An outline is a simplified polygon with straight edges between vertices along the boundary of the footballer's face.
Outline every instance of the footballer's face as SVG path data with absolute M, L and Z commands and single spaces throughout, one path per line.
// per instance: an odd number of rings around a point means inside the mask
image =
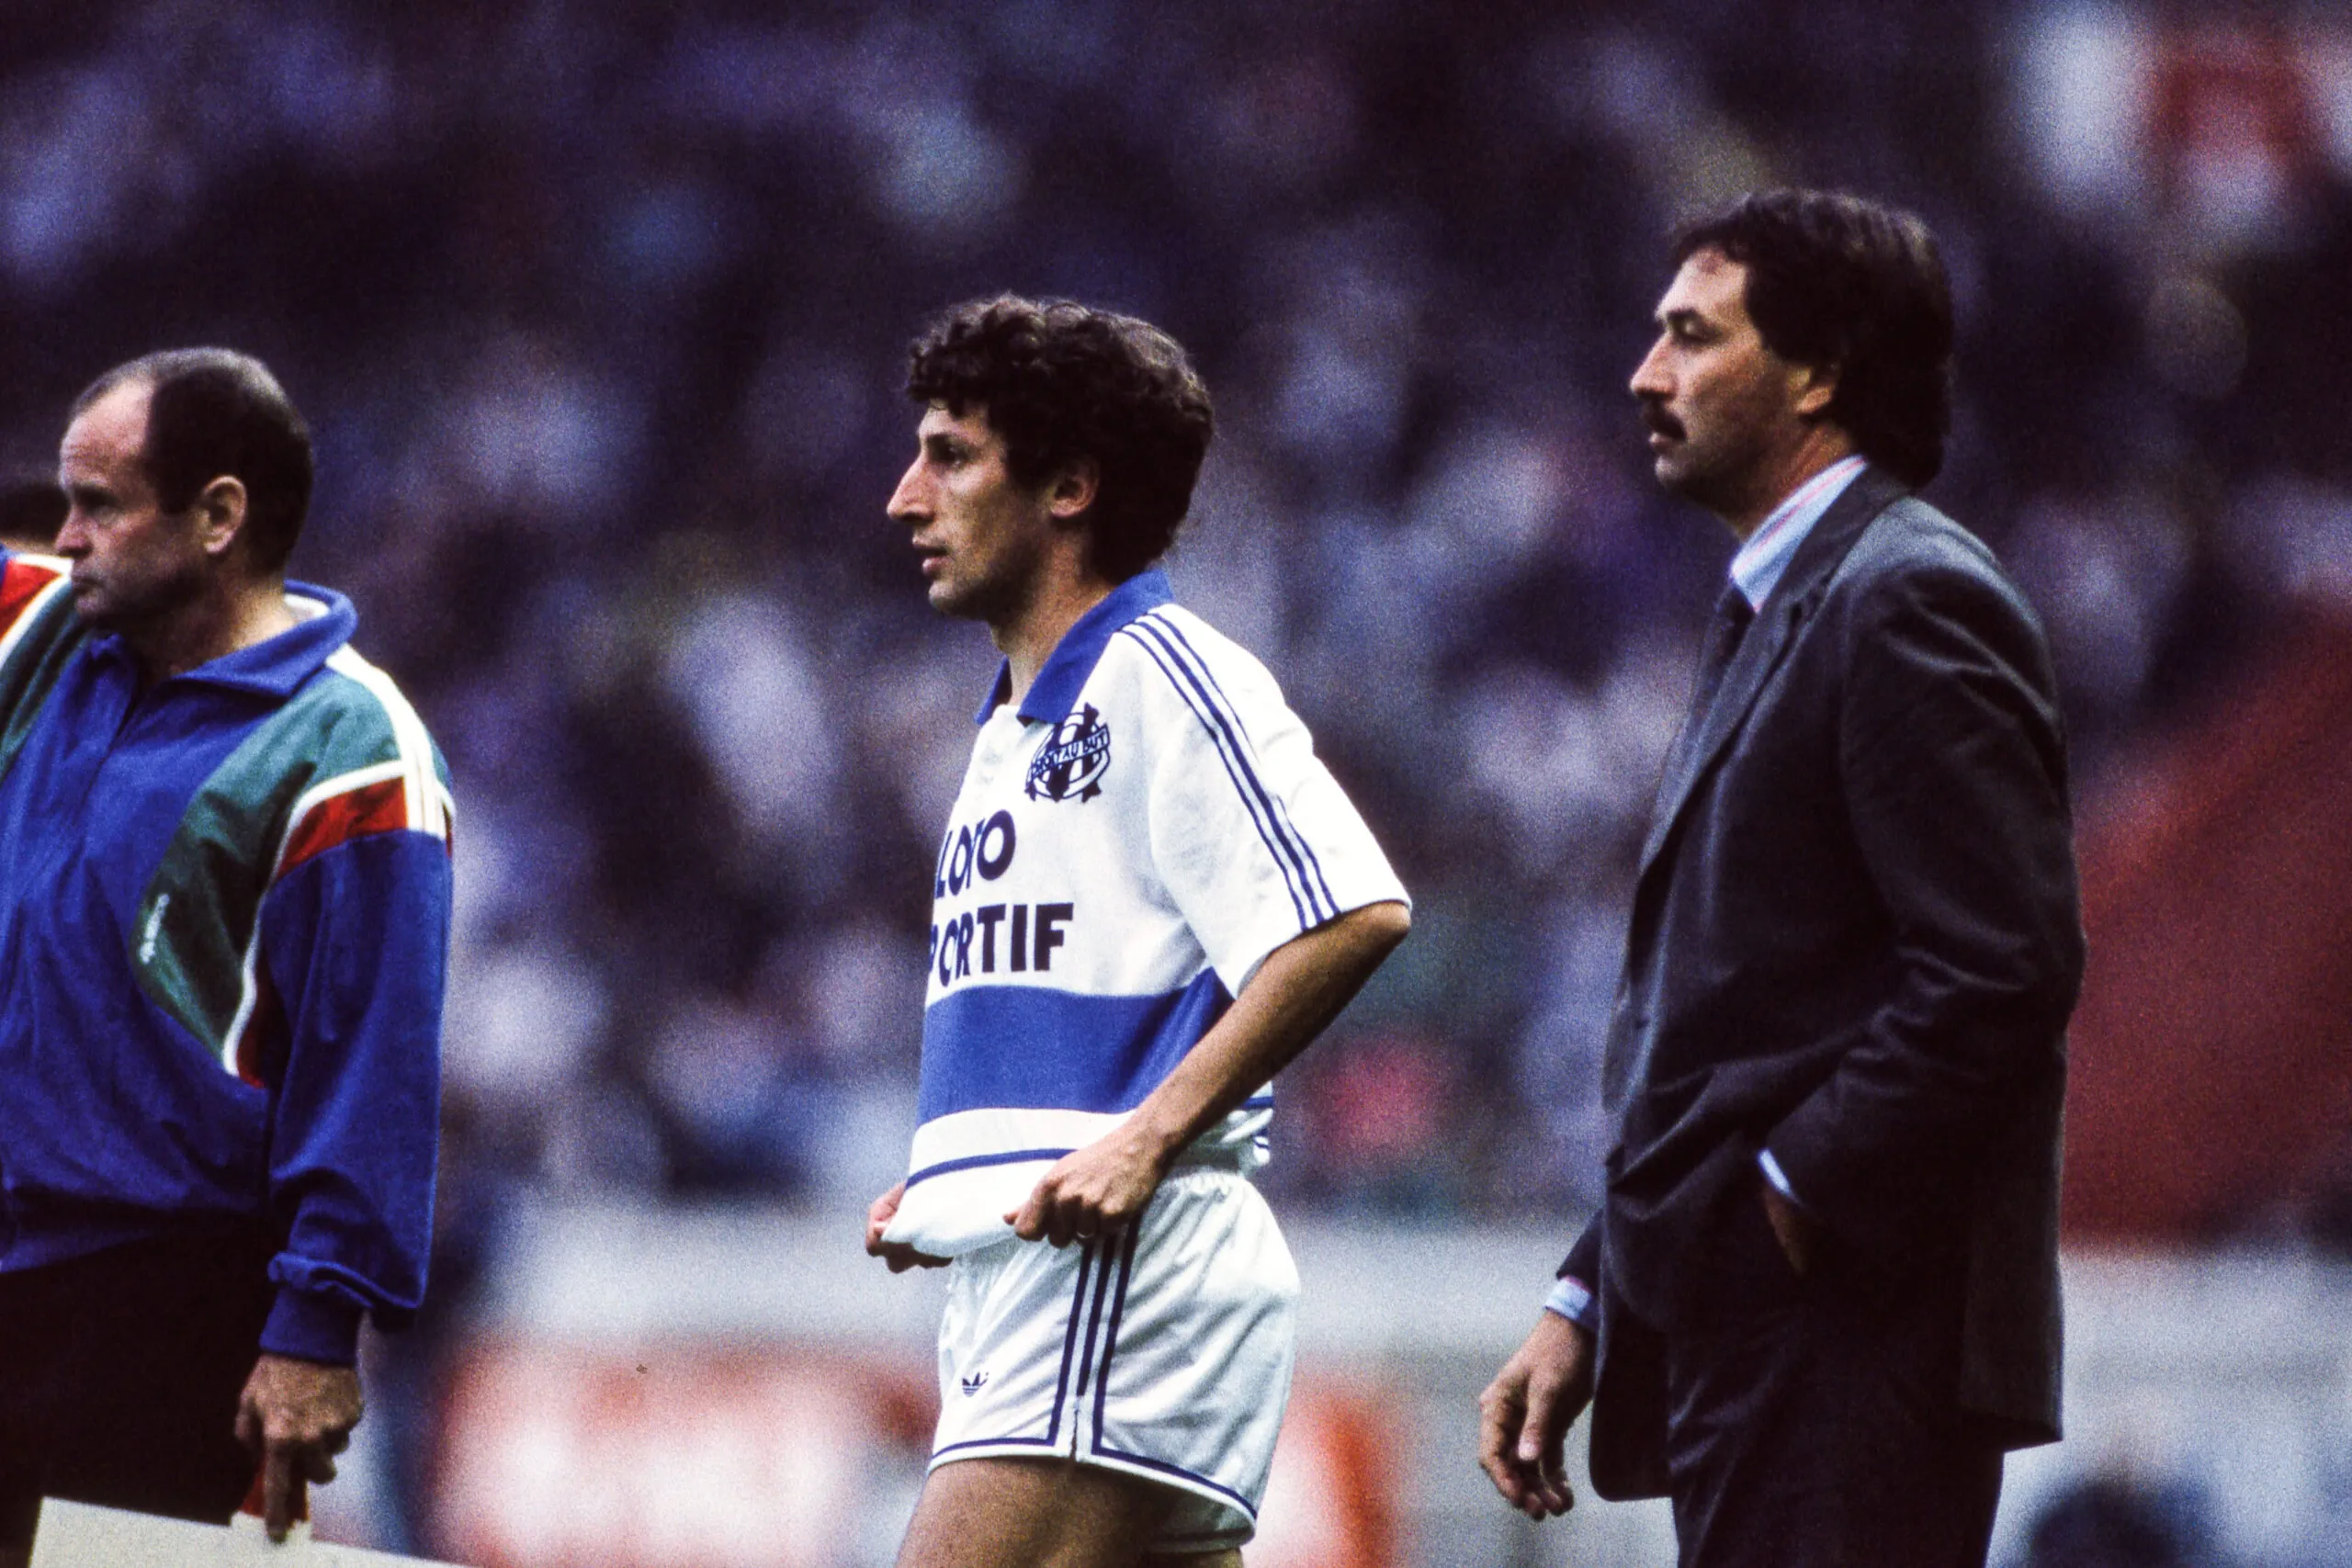
M 1747 268 L 1712 248 L 1702 248 L 1683 263 L 1655 312 L 1659 334 L 1630 382 L 1649 435 L 1657 479 L 1663 487 L 1731 520 L 1736 529 L 1769 512 L 1790 455 L 1804 445 L 1813 422 L 1827 403 L 1831 388 L 1817 371 L 1781 358 L 1768 347 L 1746 308 Z
M 918 429 L 919 451 L 888 504 L 888 515 L 910 528 L 933 608 L 944 615 L 978 619 L 1000 628 L 1017 620 L 1037 592 L 1055 543 L 1057 525 L 1050 485 L 1024 486 L 1008 469 L 1003 438 L 988 423 L 984 407 L 970 406 L 958 415 L 935 403 L 925 412 Z
M 71 587 L 78 617 L 88 626 L 110 631 L 130 631 L 163 621 L 205 593 L 212 572 L 197 506 L 176 513 L 163 510 L 144 461 L 150 388 L 132 381 L 110 390 L 73 420 L 61 446 L 59 481 L 69 501 L 69 513 L 57 536 L 54 550 L 72 562 Z

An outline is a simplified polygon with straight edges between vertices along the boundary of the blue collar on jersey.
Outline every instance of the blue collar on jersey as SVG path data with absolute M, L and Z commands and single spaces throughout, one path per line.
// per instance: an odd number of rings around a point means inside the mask
M 299 618 L 292 627 L 259 642 L 201 664 L 173 678 L 174 682 L 249 691 L 283 700 L 350 640 L 356 625 L 356 614 L 349 599 L 339 592 L 311 584 L 288 581 L 285 593 Z M 118 634 L 101 634 L 90 643 L 93 655 L 129 665 L 132 657 Z
M 1174 599 L 1166 573 L 1155 568 L 1125 581 L 1073 624 L 1054 648 L 1021 704 L 1019 716 L 1023 721 L 1058 724 L 1066 719 L 1114 634 L 1145 614 Z M 1004 661 L 974 718 L 981 725 L 1010 697 L 1012 678 L 1009 660 Z

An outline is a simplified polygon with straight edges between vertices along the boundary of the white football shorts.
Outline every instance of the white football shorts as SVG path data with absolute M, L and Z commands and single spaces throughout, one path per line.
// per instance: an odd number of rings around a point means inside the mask
M 931 1466 L 969 1458 L 1067 1456 L 1165 1484 L 1179 1495 L 1149 1551 L 1202 1552 L 1240 1545 L 1252 1536 L 1292 1380 L 1299 1284 L 1295 1266 L 1266 1202 L 1245 1178 L 1227 1170 L 1179 1167 L 1157 1189 L 1137 1226 L 1110 1238 L 1065 1246 L 1008 1240 L 957 1257 L 951 1265 L 938 1351 L 943 1405 Z

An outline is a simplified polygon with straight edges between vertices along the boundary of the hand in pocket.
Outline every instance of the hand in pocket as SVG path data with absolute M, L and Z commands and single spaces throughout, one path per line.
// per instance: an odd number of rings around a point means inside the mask
M 1758 1185 L 1765 1213 L 1778 1245 L 1792 1271 L 1800 1278 L 1808 1275 L 1819 1252 L 1822 1234 L 1820 1225 L 1769 1181 L 1759 1176 Z

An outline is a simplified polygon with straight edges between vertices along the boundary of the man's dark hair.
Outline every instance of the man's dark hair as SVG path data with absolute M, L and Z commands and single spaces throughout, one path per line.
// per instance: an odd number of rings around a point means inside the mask
M 1005 295 L 958 305 L 938 319 L 910 348 L 906 390 L 918 402 L 940 404 L 958 418 L 977 405 L 1005 443 L 1008 470 L 1019 484 L 1037 487 L 1075 459 L 1091 458 L 1100 470 L 1096 499 L 1085 515 L 1091 568 L 1111 581 L 1122 581 L 1148 567 L 1168 550 L 1183 519 L 1215 425 L 1211 399 L 1181 346 L 1169 334 L 1140 320 L 1061 300 L 1040 301 Z
M 1709 248 L 1747 267 L 1746 306 L 1767 347 L 1784 360 L 1837 370 L 1839 378 L 1826 414 L 1851 436 L 1860 451 L 1913 488 L 1923 486 L 1939 471 L 1951 420 L 1953 325 L 1949 282 L 1936 243 L 1917 216 L 1843 193 L 1780 189 L 1747 195 L 1723 210 L 1681 229 L 1673 246 L 1677 265 Z
M 76 416 L 119 387 L 138 383 L 151 389 L 142 459 L 164 509 L 176 513 L 193 505 L 207 485 L 222 477 L 237 478 L 247 492 L 245 532 L 256 565 L 268 573 L 282 570 L 297 541 L 314 482 L 312 448 L 308 426 L 266 365 L 252 356 L 220 348 L 195 348 L 150 354 L 107 371 L 81 394 L 72 408 Z

